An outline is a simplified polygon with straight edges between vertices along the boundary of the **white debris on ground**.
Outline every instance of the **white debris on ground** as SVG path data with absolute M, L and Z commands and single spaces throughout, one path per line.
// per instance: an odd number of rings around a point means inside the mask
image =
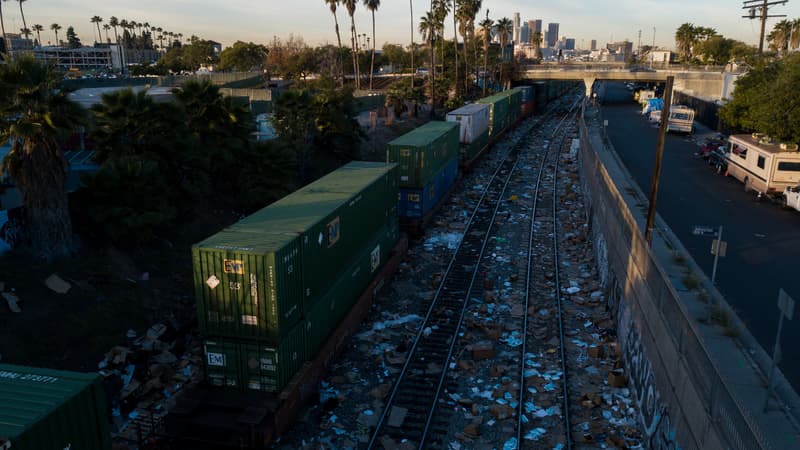
M 482 261 L 482 295 L 471 299 L 446 381 L 446 386 L 436 419 L 449 421 L 449 435 L 443 448 L 455 450 L 467 449 L 566 448 L 559 343 L 551 324 L 557 313 L 553 291 L 533 291 L 528 311 L 524 306 L 524 279 L 528 261 L 525 240 L 529 235 L 532 196 L 530 187 L 521 183 L 509 186 L 509 199 L 500 206 L 495 230 Z M 391 284 L 387 285 L 363 326 L 321 387 L 319 403 L 307 409 L 297 426 L 273 446 L 278 449 L 365 449 L 429 307 L 453 253 L 462 238 L 472 210 L 508 144 L 499 143 L 475 170 L 463 179 L 424 236 L 410 245 L 408 254 Z M 607 312 L 592 249 L 591 236 L 585 218 L 578 167 L 567 146 L 567 156 L 560 161 L 558 212 L 560 277 L 562 281 L 566 365 L 571 421 L 569 431 L 578 448 L 642 448 L 641 433 L 633 400 L 618 350 L 614 321 Z M 544 345 L 529 345 L 522 355 L 522 319 L 528 315 L 528 337 Z M 390 442 L 377 446 L 391 450 L 416 448 L 406 441 Z M 519 169 L 527 174 L 539 170 L 532 160 L 522 160 Z M 523 412 L 521 440 L 517 442 L 517 408 L 522 401 Z M 406 413 L 398 408 L 387 415 L 387 420 L 401 423 Z M 520 399 L 520 378 L 525 379 L 524 399 Z M 542 264 L 534 260 L 532 270 L 542 270 Z M 536 223 L 537 228 L 553 223 Z

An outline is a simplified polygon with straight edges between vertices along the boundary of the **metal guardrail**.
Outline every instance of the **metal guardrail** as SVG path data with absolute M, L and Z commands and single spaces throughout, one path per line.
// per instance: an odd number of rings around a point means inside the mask
M 772 449 L 771 445 L 749 412 L 736 398 L 704 343 L 700 332 L 681 301 L 678 293 L 671 284 L 667 275 L 650 253 L 651 262 L 657 270 L 654 277 L 647 277 L 645 281 L 649 291 L 661 294 L 654 301 L 665 322 L 671 324 L 667 327 L 671 339 L 682 355 L 681 360 L 691 377 L 691 381 L 704 396 L 700 399 L 704 405 L 709 422 L 717 427 L 717 436 L 727 441 L 727 447 L 741 450 L 762 449 Z M 580 126 L 581 139 L 593 148 L 590 157 L 597 159 L 596 150 L 592 147 L 585 118 L 582 114 Z M 602 122 L 602 115 L 595 116 L 603 130 L 601 136 L 605 145 L 609 145 Z M 642 240 L 634 240 L 633 242 L 645 242 Z M 637 224 L 629 224 L 632 228 Z

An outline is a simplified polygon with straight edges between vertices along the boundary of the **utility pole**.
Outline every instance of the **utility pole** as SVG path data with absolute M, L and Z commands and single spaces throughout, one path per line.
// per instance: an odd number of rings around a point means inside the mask
M 774 1 L 764 0 L 745 0 L 743 3 L 742 9 L 748 10 L 749 14 L 741 18 L 756 19 L 756 9 L 758 9 L 761 23 L 759 42 L 759 55 L 763 54 L 763 48 L 765 32 L 766 20 L 769 18 L 773 18 L 786 17 L 786 15 L 768 15 L 768 11 L 771 6 L 778 5 L 785 5 L 789 0 L 778 0 Z
M 640 63 L 641 61 L 641 35 L 642 31 L 640 30 L 638 30 L 638 35 L 637 54 L 637 63 Z
M 652 178 L 647 219 L 645 231 L 645 238 L 649 247 L 652 241 L 652 233 L 656 210 L 656 204 L 663 152 L 666 132 L 666 128 L 669 118 L 672 95 L 672 89 L 674 80 L 674 76 L 668 76 L 666 80 L 664 95 L 664 102 L 657 144 L 655 164 Z
M 650 68 L 652 68 L 653 64 L 654 55 L 653 53 L 655 49 L 655 43 L 656 27 L 653 27 L 653 38 L 652 45 L 650 53 Z

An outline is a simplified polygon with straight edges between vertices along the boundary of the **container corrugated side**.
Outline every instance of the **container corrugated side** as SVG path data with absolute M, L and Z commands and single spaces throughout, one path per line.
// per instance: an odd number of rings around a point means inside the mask
M 350 163 L 275 204 L 272 208 L 268 207 L 234 225 L 231 229 L 238 230 L 280 229 L 292 230 L 299 236 L 302 248 L 303 302 L 305 307 L 319 300 L 347 264 L 360 250 L 369 238 L 395 214 L 397 199 L 397 166 L 383 163 Z
M 4 364 L 0 364 L 0 435 L 9 440 L 12 450 L 45 450 L 71 448 L 93 450 L 107 450 L 111 448 L 111 442 L 105 396 L 100 377 L 96 375 L 36 368 Z
M 450 188 L 457 177 L 458 169 L 458 158 L 452 158 L 450 162 L 443 167 L 431 181 L 422 188 L 418 189 L 412 188 L 400 188 L 400 202 L 398 208 L 400 217 L 405 218 L 415 219 L 423 217 L 432 210 L 442 197 Z
M 303 283 L 302 276 L 302 248 L 298 239 L 290 233 L 272 233 L 227 229 L 193 246 L 194 281 L 200 332 L 206 336 L 222 336 L 246 339 L 267 339 L 274 342 L 299 322 L 302 316 Z
M 459 137 L 460 144 L 470 144 L 484 133 L 488 131 L 489 123 L 489 118 L 491 107 L 485 104 L 474 103 L 462 107 L 452 111 L 447 114 L 446 120 L 452 122 L 456 122 L 460 124 Z
M 461 144 L 460 152 L 462 161 L 468 161 L 474 158 L 482 149 L 488 145 L 489 133 L 487 128 L 476 140 L 469 144 Z
M 322 299 L 308 313 L 305 320 L 307 354 L 310 359 L 314 357 L 327 338 L 351 308 L 356 300 L 386 261 L 399 236 L 398 222 L 394 221 L 388 224 L 374 237 L 371 243 L 348 269 L 343 276 Z
M 522 100 L 521 98 L 522 103 L 526 103 L 531 101 L 532 99 L 533 101 L 533 86 L 519 86 L 519 88 L 522 94 Z
M 257 342 L 240 342 L 242 384 L 244 391 L 278 392 L 282 390 L 300 368 L 306 360 L 305 323 L 299 323 L 276 345 L 267 345 Z
M 387 146 L 390 161 L 399 164 L 400 187 L 423 187 L 447 160 L 458 152 L 458 123 L 432 121 L 390 142 Z
M 237 339 L 231 338 L 223 338 L 208 338 L 204 340 L 203 344 L 206 381 L 211 385 L 225 388 L 233 390 L 242 390 L 243 386 L 242 381 L 240 344 Z

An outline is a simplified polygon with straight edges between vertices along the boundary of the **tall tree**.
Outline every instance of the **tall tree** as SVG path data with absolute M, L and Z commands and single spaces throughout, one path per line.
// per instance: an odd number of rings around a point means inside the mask
M 483 96 L 486 96 L 487 90 L 487 74 L 488 70 L 487 68 L 489 48 L 489 44 L 491 39 L 492 29 L 494 25 L 494 21 L 488 17 L 488 10 L 487 12 L 487 17 L 479 24 L 482 29 L 484 47 L 483 76 L 483 87 L 482 91 Z
M 504 73 L 503 69 L 505 65 L 505 51 L 509 38 L 509 34 L 513 32 L 513 22 L 506 17 L 504 17 L 497 21 L 496 31 L 500 39 L 500 80 L 501 84 L 506 85 L 506 81 L 504 81 Z M 513 58 L 513 50 L 512 52 L 512 60 Z
M 340 33 L 338 22 L 337 11 L 337 7 L 339 3 L 339 0 L 325 0 L 325 2 L 328 6 L 334 18 L 335 22 L 335 30 L 337 38 L 338 47 L 339 51 L 339 68 L 340 86 L 344 86 L 343 52 Z
M 430 87 L 432 103 L 432 111 L 435 111 L 435 91 L 434 87 L 435 77 L 435 50 L 434 43 L 438 28 L 438 22 L 435 13 L 432 11 L 428 11 L 425 16 L 422 17 L 419 26 L 419 31 L 422 36 L 428 43 L 431 56 L 430 79 Z
M 458 99 L 459 97 L 459 77 L 458 46 L 458 28 L 457 5 L 456 0 L 452 0 L 453 22 L 454 27 L 453 31 L 454 33 L 454 67 L 455 65 L 454 88 L 455 98 Z
M 354 18 L 357 2 L 356 0 L 342 0 L 342 2 L 345 6 L 351 19 L 351 42 L 353 63 L 355 82 L 356 88 L 360 88 L 360 79 L 358 55 L 358 47 L 357 40 L 358 38 Z
M 788 52 L 793 28 L 792 22 L 786 20 L 782 20 L 775 24 L 772 30 L 767 37 L 768 42 L 771 42 L 771 47 L 775 49 L 779 54 L 784 55 Z
M 537 31 L 536 32 L 532 32 L 531 39 L 532 45 L 534 46 L 535 52 L 535 56 L 539 58 L 540 52 L 540 48 L 543 38 L 542 33 Z
M 0 113 L 5 120 L 0 121 L 0 141 L 11 141 L 11 149 L 0 165 L 2 170 L 7 170 L 22 194 L 24 207 L 23 212 L 26 225 L 22 229 L 25 234 L 23 241 L 35 257 L 50 260 L 69 255 L 73 249 L 71 222 L 69 213 L 66 184 L 69 167 L 64 157 L 63 144 L 68 136 L 77 131 L 84 119 L 84 110 L 68 98 L 68 93 L 61 88 L 61 76 L 53 66 L 42 66 L 31 57 L 24 56 L 6 65 L 0 65 Z
M 56 46 L 60 46 L 60 42 L 58 38 L 58 31 L 62 29 L 62 28 L 58 23 L 54 23 L 50 25 L 50 29 L 55 32 L 55 44 Z
M 373 75 L 374 71 L 375 49 L 376 44 L 375 31 L 375 13 L 378 9 L 380 5 L 380 0 L 364 0 L 364 6 L 371 12 L 372 18 L 372 42 L 370 70 L 369 89 L 372 90 L 373 88 Z
M 23 9 L 22 5 L 26 0 L 17 0 L 19 4 L 20 12 L 23 23 L 23 28 L 26 29 L 28 28 L 26 23 Z M 3 0 L 1 1 L 5 1 L 7 0 Z
M 100 29 L 100 24 L 103 20 L 100 16 L 94 15 L 90 20 L 90 22 L 95 24 L 97 28 L 98 35 L 98 39 L 97 42 L 102 42 L 102 37 Z
M 80 40 L 75 32 L 73 26 L 68 26 L 66 33 L 66 37 L 69 48 L 80 48 L 81 44 Z
M 790 45 L 792 49 L 797 49 L 800 45 L 800 18 L 797 18 L 792 21 L 792 27 L 791 34 Z
M 414 25 L 413 4 L 413 0 L 409 0 L 410 7 L 411 27 L 411 39 L 410 48 L 411 58 L 410 60 L 412 81 L 411 86 L 413 89 L 415 76 L 416 68 L 414 62 L 414 55 L 415 51 L 414 40 Z
M 24 36 L 25 36 L 26 39 L 29 39 L 31 32 L 31 30 L 27 28 L 21 28 L 20 30 L 20 34 Z
M 691 54 L 691 48 L 697 37 L 697 28 L 691 23 L 685 23 L 680 25 L 675 34 L 675 40 L 684 63 L 687 62 Z
M 450 11 L 450 5 L 449 0 L 432 0 L 432 7 L 436 20 L 436 39 L 440 45 L 440 55 L 441 53 L 440 63 L 443 69 L 441 74 L 444 74 L 445 60 L 444 48 L 446 41 L 444 37 L 445 20 Z
M 40 32 L 44 30 L 44 27 L 40 24 L 35 24 L 32 26 L 32 30 L 36 32 L 38 45 L 41 46 L 42 44 L 40 34 Z
M 105 30 L 106 39 L 106 43 L 109 43 L 110 45 L 111 41 L 108 32 L 111 28 L 112 27 L 108 24 L 104 24 L 103 27 L 104 32 Z

